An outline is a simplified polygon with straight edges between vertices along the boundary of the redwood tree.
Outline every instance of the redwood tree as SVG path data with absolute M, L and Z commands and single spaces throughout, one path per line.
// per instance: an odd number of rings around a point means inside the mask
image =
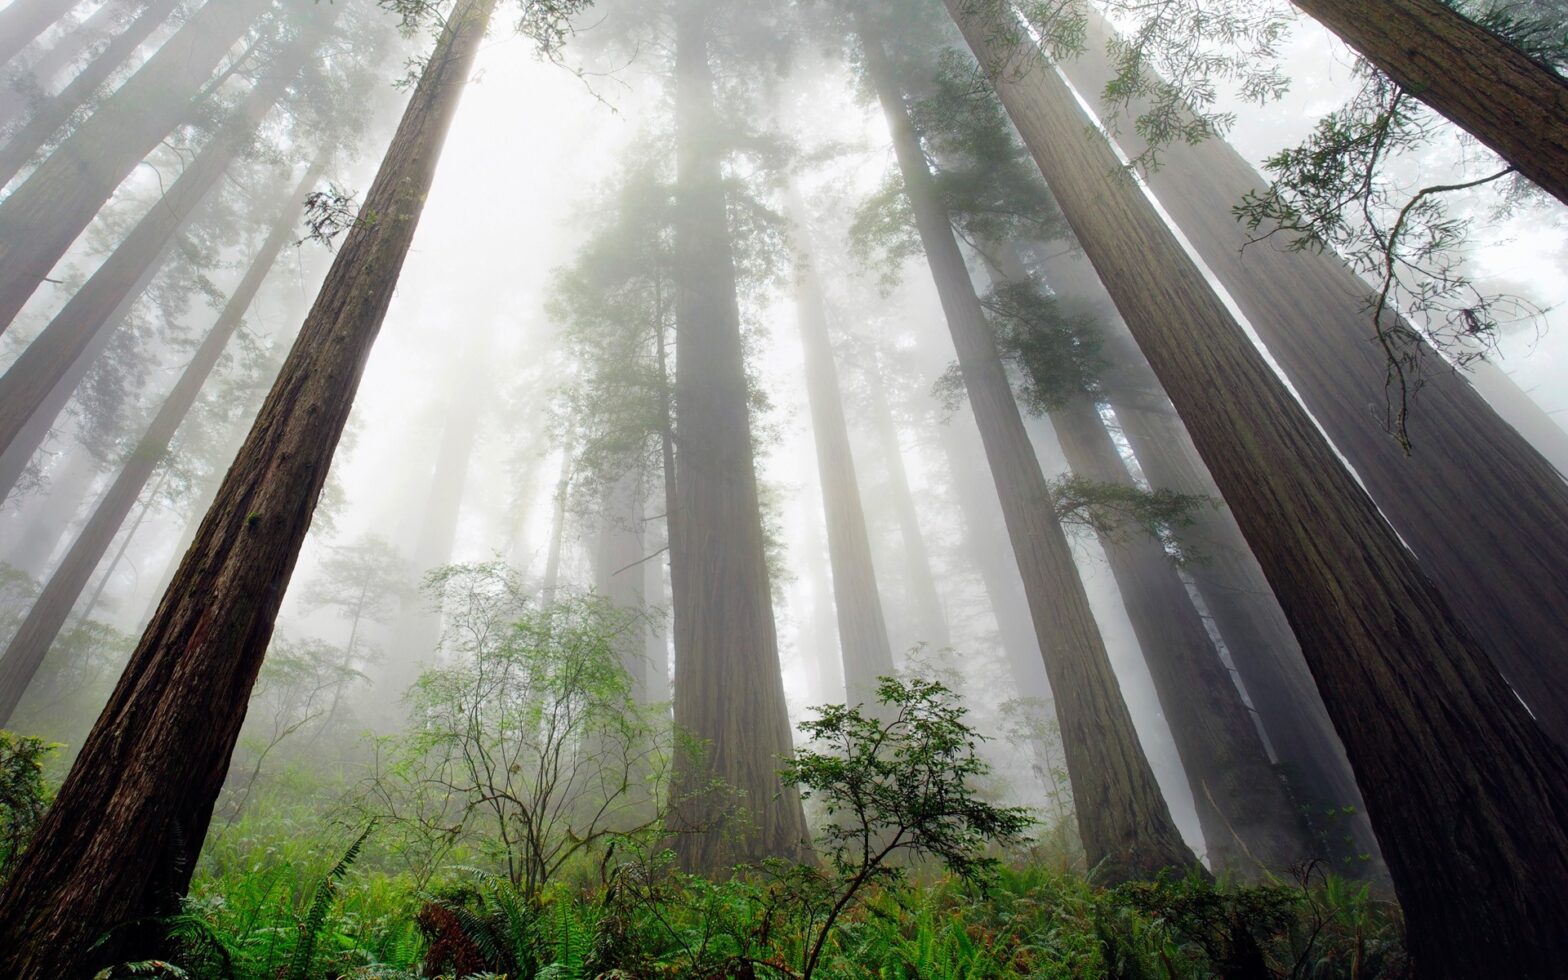
M 874 711 L 879 678 L 894 675 L 894 665 L 866 525 L 830 335 L 826 304 L 811 253 L 807 248 L 803 209 L 796 205 L 796 304 L 805 362 L 805 375 L 822 494 L 844 679 L 849 704 L 865 703 Z
M 777 768 L 793 746 L 781 674 L 754 461 L 734 259 L 721 166 L 725 136 L 716 108 L 707 10 L 695 0 L 676 0 L 674 18 L 677 187 L 675 223 L 676 351 L 674 401 L 676 425 L 675 511 L 681 519 L 670 527 L 675 640 L 674 714 L 676 727 L 704 742 L 702 759 L 683 752 L 676 784 L 685 796 L 672 811 L 671 827 L 679 833 L 675 848 L 687 868 L 713 870 L 737 861 L 802 854 L 809 837 L 798 793 L 781 785 Z M 701 789 L 714 779 L 721 779 L 750 819 L 741 831 L 716 821 L 718 800 Z
M 1173 145 L 1161 150 L 1161 165 L 1145 177 L 1159 201 L 1248 319 L 1326 434 L 1345 456 L 1384 513 L 1541 723 L 1563 744 L 1568 746 L 1568 661 L 1561 644 L 1542 639 L 1568 634 L 1568 484 L 1552 465 L 1494 411 L 1466 380 L 1401 322 L 1388 325 L 1427 367 L 1406 421 L 1412 448 L 1407 454 L 1385 428 L 1388 365 L 1381 346 L 1371 339 L 1368 284 L 1330 252 L 1288 250 L 1272 240 L 1248 245 L 1251 235 L 1230 213 L 1247 193 L 1262 193 L 1265 183 L 1226 141 L 1212 138 L 1195 145 Z M 1097 53 L 1109 37 L 1108 28 L 1091 21 L 1086 54 L 1061 66 L 1084 98 L 1100 100 L 1113 72 Z M 1130 155 L 1145 149 L 1139 134 L 1128 131 L 1117 139 Z
M 155 30 L 167 20 L 178 0 L 150 0 L 129 24 L 115 34 L 81 71 L 55 94 L 42 97 L 26 121 L 7 137 L 0 149 L 0 185 L 6 184 L 44 148 L 48 141 L 79 110 L 88 103 L 114 72 L 132 56 Z M 111 13 L 116 4 L 111 0 L 102 6 Z M 44 80 L 41 70 L 36 76 L 41 84 Z
M 1519 172 L 1568 205 L 1568 78 L 1502 37 L 1472 21 L 1444 0 L 1380 0 L 1375 4 L 1343 0 L 1291 0 L 1298 7 L 1328 28 L 1417 98 L 1476 137 Z
M 291 240 L 295 217 L 322 170 L 319 164 L 309 170 L 274 221 L 272 229 L 208 333 L 189 360 L 176 383 L 112 483 L 97 502 L 82 529 L 40 593 L 0 658 L 0 728 L 5 726 L 87 584 L 147 484 L 164 459 L 169 446 L 236 331 L 283 247 Z
M 271 0 L 209 0 L 80 126 L 0 204 L 0 332 L 8 326 L 38 286 L 127 175 L 174 127 L 190 115 L 192 102 L 230 48 L 270 5 Z
M 181 229 L 253 138 L 256 128 L 295 79 L 319 40 L 320 23 L 307 22 L 303 36 L 290 42 L 221 127 L 113 251 L 0 378 L 0 494 L 8 494 L 96 356 L 106 347 L 121 315 L 149 283 Z
M 1051 688 L 1074 798 L 1079 829 L 1088 862 L 1102 880 L 1116 882 L 1196 863 L 1172 820 L 1136 734 L 1063 531 L 1056 522 L 1048 488 L 1018 410 L 1004 368 L 910 117 L 896 70 L 864 15 L 857 22 L 867 70 L 888 122 L 905 189 L 952 335 L 970 404 L 974 410 L 1018 564 Z
M 495 0 L 467 0 L 448 16 L 362 209 L 377 220 L 354 223 L 293 348 L 167 593 L 27 852 L 0 894 L 0 974 L 29 980 L 91 974 L 95 962 L 126 948 L 138 922 L 174 911 L 191 875 L 272 632 L 273 624 L 367 358 L 388 306 L 426 198 L 445 136 Z M 94 944 L 113 929 L 117 942 Z
M 1519 976 L 1551 976 L 1568 955 L 1561 882 L 1568 879 L 1568 761 L 1533 720 L 1302 409 L 1291 397 L 1135 183 L 1120 173 L 1115 156 L 1057 74 L 1024 38 L 1009 8 L 989 0 L 947 0 L 947 5 L 1012 117 L 1083 247 L 1177 409 L 1265 572 L 1298 638 L 1363 789 L 1407 921 L 1409 945 L 1419 969 L 1430 977 L 1484 977 L 1503 961 Z
M 78 0 L 15 0 L 0 12 L 0 66 L 8 62 L 22 51 L 28 44 L 61 18 L 75 6 Z

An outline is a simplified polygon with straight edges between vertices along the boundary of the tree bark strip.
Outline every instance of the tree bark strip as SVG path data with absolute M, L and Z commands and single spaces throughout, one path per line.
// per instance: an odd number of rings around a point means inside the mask
M 796 307 L 804 355 L 806 384 L 824 508 L 836 614 L 848 703 L 877 707 L 878 678 L 894 674 L 894 664 L 876 576 L 829 331 L 826 306 L 811 253 L 804 243 L 808 234 L 798 204 L 792 208 L 796 235 Z
M 1249 234 L 1229 213 L 1245 194 L 1265 186 L 1246 161 L 1222 140 L 1210 139 L 1194 146 L 1178 145 L 1161 152 L 1162 166 L 1146 177 L 1158 200 L 1237 303 L 1319 423 L 1454 608 L 1536 715 L 1562 745 L 1568 740 L 1568 595 L 1568 487 L 1560 474 L 1429 347 L 1421 356 L 1427 366 L 1407 420 L 1413 451 L 1407 455 L 1385 429 L 1388 362 L 1372 335 L 1369 286 L 1332 253 L 1295 252 L 1269 241 L 1247 246 Z M 1085 98 L 1098 99 L 1111 72 L 1102 59 L 1084 57 L 1061 66 Z M 1087 46 L 1102 51 L 1109 31 L 1094 26 Z M 1134 133 L 1119 137 L 1129 154 L 1144 148 Z
M 113 483 L 102 496 L 61 563 L 56 568 L 0 659 L 0 728 L 5 726 L 96 568 L 168 450 L 178 428 L 188 414 L 285 244 L 289 242 L 299 208 L 323 169 L 319 163 L 310 169 L 278 215 L 271 231 L 223 309 Z
M 1025 429 L 1003 366 L 894 74 L 879 41 L 862 26 L 860 33 L 869 74 L 888 121 L 905 186 L 954 341 L 965 384 L 990 464 L 1052 689 L 1086 857 L 1099 880 L 1115 883 L 1197 863 L 1175 826 L 1137 737 L 1064 534 L 1056 521 L 1049 491 Z
M 27 980 L 91 974 L 96 958 L 116 955 L 116 944 L 92 948 L 105 931 L 145 917 L 171 913 L 189 881 L 286 588 L 369 353 L 388 306 L 431 184 L 439 154 L 495 0 L 471 0 L 450 13 L 360 212 L 377 217 L 351 228 L 283 368 L 166 595 L 28 850 L 0 894 L 0 974 Z
M 15 0 L 0 12 L 0 65 L 6 65 L 36 38 L 63 17 L 77 4 L 80 0 Z
M 1023 36 L 1009 9 L 986 0 L 945 0 L 1044 174 L 1071 226 L 1173 402 L 1259 560 L 1299 640 L 1359 779 L 1406 918 L 1410 950 L 1425 977 L 1476 977 L 1506 961 L 1518 976 L 1546 977 L 1558 972 L 1568 950 L 1562 882 L 1568 873 L 1568 761 L 1530 716 L 1229 313 L 1136 184 L 1126 178 L 1105 138 L 1093 130 L 1070 90 Z
M 1343 873 L 1377 878 L 1385 873 L 1361 793 L 1296 639 L 1256 559 L 1165 394 L 1086 259 L 1068 252 L 1068 243 L 1052 243 L 1053 256 L 1044 262 L 1044 278 L 1059 298 L 1092 312 L 1104 327 L 1102 354 L 1110 364 L 1101 374 L 1102 385 L 1143 474 L 1154 488 L 1208 498 L 1216 506 L 1197 508 L 1191 524 L 1175 530 L 1178 539 L 1200 557 L 1186 568 L 1216 625 L 1298 804 L 1309 812 L 1309 822 Z
M 1474 23 L 1443 0 L 1381 0 L 1374 4 L 1344 0 L 1291 0 L 1299 8 L 1325 26 L 1424 103 L 1467 131 L 1547 192 L 1568 205 L 1568 80 L 1499 36 Z
M 1281 872 L 1318 854 L 1306 839 L 1305 830 L 1272 765 L 1257 730 L 1176 569 L 1160 545 L 1136 528 L 1098 536 L 1152 679 L 1194 799 L 1211 868 L 1254 880 L 1269 872 Z M 1049 414 L 1063 452 L 1073 473 L 1098 482 L 1130 487 L 1133 483 L 1095 405 L 1083 397 Z
M 177 234 L 253 137 L 255 129 L 293 81 L 315 46 L 313 38 L 296 40 L 191 163 L 101 265 L 0 378 L 0 475 L 11 477 L 17 461 L 31 456 L 96 356 L 105 347 L 120 318 L 116 314 L 126 310 L 153 277 Z M 8 493 L 14 483 L 0 481 L 0 493 Z M 41 414 L 46 425 L 36 424 Z
M 42 97 L 27 121 L 8 137 L 0 148 L 0 187 L 8 184 L 47 144 L 50 138 L 99 91 L 100 87 L 133 55 L 153 32 L 168 19 L 179 0 L 150 0 L 138 15 L 122 30 L 69 82 L 57 93 Z M 40 87 L 47 82 L 42 66 L 32 73 Z M 108 0 L 103 9 L 111 10 L 115 0 Z M 8 105 L 13 93 L 7 93 L 7 111 L 14 112 Z
M 226 53 L 266 9 L 271 0 L 209 0 L 138 71 L 119 88 L 0 204 L 0 331 L 11 324 L 24 304 L 129 173 L 190 111 L 191 101 Z
M 676 642 L 674 706 L 676 728 L 706 742 L 705 759 L 682 753 L 676 778 L 680 793 L 696 795 L 678 802 L 671 815 L 677 854 L 687 869 L 712 870 L 769 856 L 798 857 L 809 850 L 809 836 L 798 793 L 783 786 L 776 770 L 793 747 L 782 681 L 755 471 L 734 265 L 721 166 L 723 138 L 716 108 L 706 15 L 695 0 L 678 0 L 675 13 L 676 219 L 676 342 L 675 389 L 678 522 L 671 542 Z M 731 841 L 713 821 L 715 800 L 697 790 L 716 777 L 736 793 L 752 824 Z

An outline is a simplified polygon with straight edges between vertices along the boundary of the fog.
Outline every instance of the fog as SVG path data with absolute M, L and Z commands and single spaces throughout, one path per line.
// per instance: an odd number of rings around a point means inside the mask
M 625 356 L 589 349 L 629 286 L 570 276 L 605 241 L 627 241 L 653 256 L 685 227 L 663 211 L 655 236 L 616 230 L 639 175 L 653 174 L 667 211 L 677 170 L 676 37 L 662 10 L 609 0 L 575 12 L 563 45 L 545 55 L 504 7 L 479 48 L 409 247 L 327 477 L 276 618 L 270 661 L 293 663 L 314 643 L 316 688 L 263 671 L 213 820 L 227 827 L 287 798 L 325 815 L 376 766 L 377 746 L 419 730 L 422 709 L 406 696 L 422 671 L 461 661 L 459 607 L 434 608 L 420 584 L 439 566 L 510 565 L 531 609 L 603 591 L 612 580 L 640 595 L 635 691 L 667 725 L 679 659 L 660 430 L 639 408 L 652 397 L 614 371 L 651 369 L 648 333 Z M 791 727 L 815 716 L 815 706 L 863 699 L 836 590 L 803 332 L 802 268 L 820 283 L 875 590 L 895 673 L 951 686 L 984 741 L 990 799 L 1032 808 L 1059 829 L 1065 773 L 1040 646 L 997 488 L 1002 479 L 952 367 L 961 356 L 908 203 L 887 117 L 872 90 L 848 5 L 800 3 L 713 12 L 713 65 L 732 241 L 779 671 Z M 420 68 L 435 35 L 429 23 L 398 36 L 396 13 L 359 0 L 337 0 L 338 33 L 231 163 L 179 230 L 145 289 L 126 289 L 113 332 L 36 451 L 7 457 L 26 466 L 0 513 L 7 635 L 14 633 L 187 365 L 310 159 L 325 154 L 317 204 L 338 203 L 339 234 L 313 241 L 303 208 L 218 368 L 101 560 L 6 727 L 62 744 L 47 772 L 62 779 L 158 606 L 326 275 L 367 220 L 355 219 L 413 87 L 396 79 Z M 1184 595 L 1270 764 L 1288 765 L 1203 588 L 1209 561 L 1182 536 L 1193 515 L 1228 513 L 1226 500 L 1199 497 L 1156 519 L 1139 510 L 1157 489 L 1108 395 L 1089 399 L 1140 498 L 1112 527 L 1063 508 L 1067 454 L 1050 419 L 1031 405 L 1025 354 L 1007 362 L 1034 455 L 1053 492 L 1077 572 L 1137 738 L 1183 840 L 1217 869 L 1187 768 L 1106 549 L 1153 546 L 1175 569 Z M 1561 205 L 1540 192 L 1502 209 L 1508 194 L 1491 185 L 1443 197 L 1469 232 L 1434 259 L 1476 293 L 1510 293 L 1485 356 L 1518 390 L 1491 377 L 1481 391 L 1551 464 L 1562 467 L 1568 378 L 1568 233 Z M 126 175 L 0 336 L 0 371 L 25 371 L 27 350 L 197 156 L 214 123 L 279 56 L 264 27 L 229 45 L 239 68 Z M 1360 89 L 1353 51 L 1299 12 L 1274 47 L 1289 89 L 1262 105 L 1222 78 L 1206 111 L 1228 119 L 1221 138 L 1260 172 Z M 1438 117 L 1429 142 L 1389 163 L 1380 178 L 1389 199 L 1489 171 L 1488 150 Z M 101 49 L 102 39 L 50 79 L 27 74 L 101 9 L 87 0 L 40 33 L 8 64 L 10 132 Z M 1321 413 L 1316 423 L 1413 550 L 1399 508 Z M 1418 469 L 1443 428 L 1426 424 L 1440 397 L 1411 382 L 1409 460 Z M 1264 335 L 1182 227 L 1176 230 L 1209 284 L 1259 345 Z M 152 33 L 97 93 L 100 102 L 175 34 L 188 9 Z M 982 296 L 1004 273 L 960 227 L 965 260 Z M 604 512 L 620 472 L 637 473 L 632 523 Z M 1072 310 L 1070 299 L 1042 245 L 1027 273 Z M 89 103 L 7 185 L 14 194 L 66 134 L 93 116 Z M 657 310 L 659 339 L 680 360 L 676 305 Z M 626 273 L 680 284 L 681 258 Z M 682 385 L 672 368 L 676 464 L 682 467 Z M 737 698 L 772 684 L 754 672 L 725 676 Z M 768 718 L 743 717 L 720 722 L 721 742 Z M 1286 385 L 1314 404 L 1274 351 L 1264 350 Z M 943 17 L 941 4 L 907 4 L 909 21 Z M 606 569 L 608 548 L 641 548 L 637 559 Z M 731 653 L 752 672 L 757 650 L 742 636 Z M 955 50 L 968 54 L 951 24 L 929 26 Z M 1394 390 L 1357 392 L 1374 414 Z M 1456 370 L 1429 353 L 1421 378 Z M 1115 24 L 1137 27 L 1125 4 L 1108 5 Z M 927 139 L 933 166 L 945 170 L 942 143 Z M 726 602 L 728 580 L 697 585 Z M 921 566 L 936 588 L 937 609 L 922 592 Z M 1453 359 L 1480 349 L 1469 341 L 1444 350 Z

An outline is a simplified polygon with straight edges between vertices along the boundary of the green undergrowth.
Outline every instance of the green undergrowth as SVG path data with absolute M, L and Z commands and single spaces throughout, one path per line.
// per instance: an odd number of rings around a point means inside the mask
M 578 980 L 656 977 L 799 977 L 804 943 L 817 927 L 788 867 L 753 868 L 721 882 L 677 873 L 658 855 L 597 870 L 601 880 L 590 887 L 559 885 L 531 901 L 505 878 L 461 867 L 421 887 L 407 873 L 390 873 L 363 859 L 369 840 L 350 855 L 343 842 L 295 837 L 288 846 L 266 845 L 247 862 L 232 854 L 199 877 L 162 960 L 121 965 L 111 976 L 323 978 L 504 977 L 514 980 Z M 1078 874 L 1006 864 L 983 889 L 947 876 L 919 876 L 867 890 L 832 930 L 814 977 L 982 980 L 989 978 L 1393 978 L 1406 976 L 1395 913 L 1359 884 L 1327 875 L 1248 888 L 1216 885 L 1196 876 L 1097 888 Z

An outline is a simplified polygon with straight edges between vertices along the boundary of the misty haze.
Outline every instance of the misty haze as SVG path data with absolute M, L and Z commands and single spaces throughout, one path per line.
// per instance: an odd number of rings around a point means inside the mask
M 0 979 L 837 978 L 1467 979 L 1568 977 L 1568 31 L 1561 0 L 0 0 L 0 852 Z

